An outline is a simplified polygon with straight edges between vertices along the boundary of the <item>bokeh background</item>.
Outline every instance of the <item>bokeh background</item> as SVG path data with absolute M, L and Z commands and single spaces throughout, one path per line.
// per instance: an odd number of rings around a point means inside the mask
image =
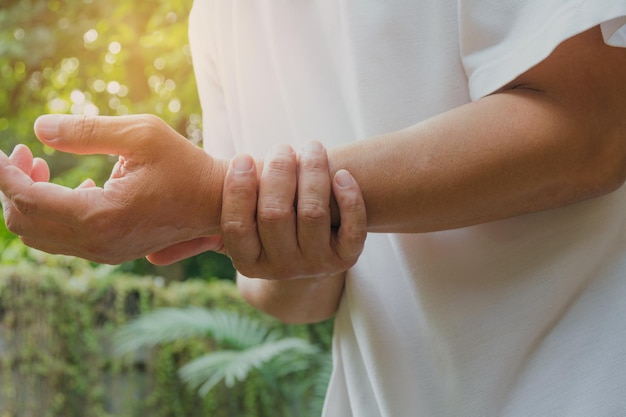
M 0 9 L 0 148 L 8 154 L 17 143 L 28 144 L 36 155 L 45 157 L 51 166 L 53 181 L 74 187 L 87 178 L 94 178 L 100 185 L 107 179 L 116 157 L 68 155 L 44 146 L 34 137 L 32 125 L 38 116 L 45 113 L 64 113 L 102 115 L 117 115 L 147 113 L 156 114 L 192 141 L 199 142 L 201 135 L 201 117 L 187 36 L 187 20 L 192 0 L 173 0 L 109 1 L 95 0 L 73 1 L 51 0 L 3 0 Z M 176 279 L 193 276 L 214 276 L 233 278 L 234 272 L 228 260 L 209 252 L 161 272 Z M 154 272 L 153 268 L 143 260 L 123 266 L 127 270 L 138 272 Z M 0 233 L 9 240 L 5 230 Z
M 189 417 L 197 416 L 290 417 L 319 415 L 330 370 L 329 348 L 333 321 L 307 326 L 285 326 L 253 310 L 240 299 L 233 282 L 235 272 L 227 257 L 210 252 L 164 268 L 154 266 L 142 259 L 116 266 L 100 265 L 75 258 L 49 255 L 27 248 L 6 229 L 0 221 L 0 417 L 132 417 L 136 416 Z M 100 155 L 75 157 L 44 146 L 34 137 L 33 123 L 40 114 L 59 113 L 99 115 L 156 114 L 191 141 L 200 143 L 202 124 L 187 35 L 187 19 L 193 0 L 0 0 L 0 147 L 7 155 L 17 143 L 27 144 L 36 156 L 45 157 L 51 168 L 53 182 L 73 187 L 90 177 L 100 185 L 106 180 L 117 157 Z

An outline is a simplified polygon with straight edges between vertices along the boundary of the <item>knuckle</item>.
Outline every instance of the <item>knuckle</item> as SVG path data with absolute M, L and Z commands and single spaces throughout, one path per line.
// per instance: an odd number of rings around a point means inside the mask
M 351 227 L 360 228 L 365 230 L 367 223 L 367 215 L 365 205 L 362 199 L 355 198 L 347 201 L 342 202 L 340 206 L 340 214 L 341 218 L 350 219 L 351 223 L 355 224 Z
M 155 115 L 151 114 L 141 114 L 136 116 L 138 124 L 143 129 L 147 131 L 154 132 L 160 132 L 163 128 L 163 127 L 167 126 L 165 122 L 159 117 Z
M 357 244 L 362 247 L 365 242 L 367 237 L 367 233 L 365 229 L 361 227 L 353 226 L 355 227 L 349 227 L 346 232 L 346 236 L 347 240 L 348 240 L 354 244 Z
M 243 219 L 235 217 L 229 217 L 222 220 L 221 225 L 222 234 L 227 237 L 231 238 L 235 238 L 243 236 L 247 234 L 251 230 L 252 226 Z
M 226 179 L 224 186 L 223 193 L 224 198 L 228 200 L 231 204 L 234 204 L 236 209 L 239 209 L 239 206 L 253 199 L 256 200 L 256 195 L 257 191 L 256 186 L 256 182 L 253 177 L 247 177 L 243 175 L 238 175 Z
M 295 172 L 295 162 L 293 157 L 288 155 L 283 154 L 279 154 L 274 156 L 270 159 L 265 162 L 266 166 L 266 172 L 271 175 L 290 175 Z
M 30 195 L 24 192 L 20 192 L 12 196 L 11 201 L 16 210 L 24 216 L 34 215 L 38 212 L 38 207 L 37 200 L 32 198 Z
M 340 196 L 338 199 L 344 211 L 351 213 L 365 213 L 365 205 L 363 200 L 360 194 L 355 192 L 353 193 L 346 193 Z
M 133 123 L 128 126 L 132 131 L 133 141 L 140 144 L 154 142 L 154 139 L 163 135 L 164 130 L 170 127 L 161 119 L 155 115 L 147 114 L 142 114 L 138 115 L 132 116 L 134 118 Z
M 82 139 L 83 141 L 87 141 L 97 135 L 100 130 L 99 127 L 99 118 L 94 116 L 83 115 L 74 120 L 74 129 L 78 134 L 78 138 Z
M 328 172 L 328 167 L 326 159 L 322 156 L 304 155 L 300 159 L 300 168 L 305 171 Z
M 342 261 L 352 266 L 358 259 L 363 250 L 365 242 L 368 234 L 361 228 L 356 227 L 343 230 L 340 234 L 339 241 L 339 247 L 336 248 L 337 254 Z
M 298 202 L 297 213 L 298 219 L 304 222 L 317 223 L 325 220 L 329 215 L 329 208 L 324 205 L 321 201 L 313 199 L 309 199 Z
M 339 234 L 342 240 L 347 241 L 353 244 L 358 244 L 362 246 L 367 238 L 367 233 L 366 222 L 365 221 L 361 222 L 345 222 L 340 225 Z
M 259 205 L 257 217 L 259 222 L 268 223 L 277 223 L 291 219 L 293 215 L 294 209 L 292 205 L 282 204 L 278 202 L 273 202 L 271 203 L 267 202 Z

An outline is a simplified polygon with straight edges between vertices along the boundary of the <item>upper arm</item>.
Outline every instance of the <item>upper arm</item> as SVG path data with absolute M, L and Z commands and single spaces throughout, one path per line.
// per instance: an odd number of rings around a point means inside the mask
M 495 94 L 527 94 L 554 113 L 555 117 L 560 117 L 567 121 L 566 128 L 560 123 L 563 140 L 567 140 L 564 146 L 573 163 L 578 164 L 578 171 L 584 175 L 583 181 L 588 181 L 608 191 L 619 187 L 626 178 L 626 48 L 608 46 L 604 41 L 599 26 L 568 39 L 556 48 L 548 58 L 524 73 Z

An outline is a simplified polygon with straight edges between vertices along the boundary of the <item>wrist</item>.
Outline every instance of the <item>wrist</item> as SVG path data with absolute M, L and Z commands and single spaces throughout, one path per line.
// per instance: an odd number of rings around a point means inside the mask
M 204 190 L 205 198 L 204 211 L 201 215 L 204 217 L 207 230 L 202 234 L 205 236 L 216 236 L 221 234 L 221 226 L 222 198 L 224 182 L 230 161 L 227 159 L 211 157 L 212 161 L 212 165 L 205 180 L 206 185 Z

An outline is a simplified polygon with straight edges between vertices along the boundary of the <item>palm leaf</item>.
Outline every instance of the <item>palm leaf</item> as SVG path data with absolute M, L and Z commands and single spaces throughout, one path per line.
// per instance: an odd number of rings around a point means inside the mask
M 239 350 L 257 345 L 269 337 L 275 338 L 270 329 L 253 319 L 231 312 L 192 307 L 184 309 L 176 308 L 162 308 L 141 316 L 122 327 L 115 335 L 115 353 L 121 355 L 135 351 L 141 347 L 149 347 L 178 340 L 205 336 L 209 336 L 218 343 Z
M 332 356 L 328 351 L 319 356 L 320 363 L 319 364 L 320 367 L 313 381 L 313 400 L 312 398 L 313 415 L 321 415 L 329 383 L 333 369 L 333 361 Z
M 274 341 L 267 341 L 260 345 L 241 351 L 221 351 L 207 354 L 187 364 L 179 370 L 179 374 L 184 382 L 194 387 L 199 387 L 199 393 L 204 396 L 218 383 L 223 380 L 227 387 L 232 387 L 236 382 L 245 380 L 251 371 L 260 369 L 273 359 L 290 351 L 311 355 L 317 353 L 318 349 L 305 340 L 297 338 L 287 338 Z

